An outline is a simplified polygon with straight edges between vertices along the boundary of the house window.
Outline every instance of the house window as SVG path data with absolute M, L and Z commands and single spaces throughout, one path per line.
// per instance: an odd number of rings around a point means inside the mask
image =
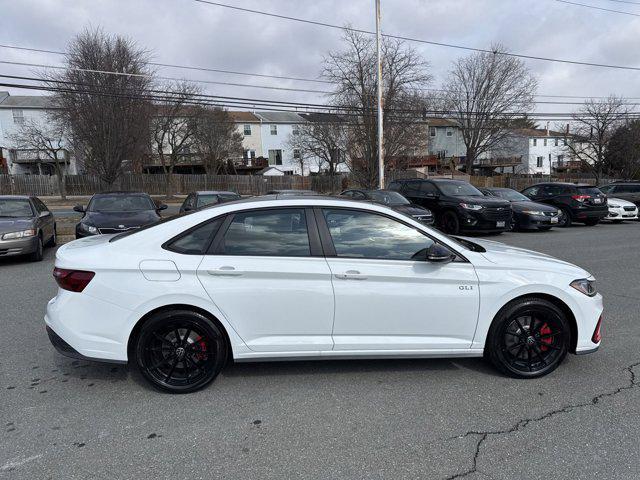
M 243 132 L 245 136 L 249 136 L 252 134 L 251 125 L 249 124 L 244 124 L 243 128 Z
M 299 126 L 297 125 L 293 125 L 292 130 L 292 134 L 294 135 L 298 135 L 299 133 Z
M 269 165 L 282 165 L 282 150 L 278 149 L 273 149 L 275 150 L 270 150 L 268 151 L 269 159 Z
M 537 166 L 538 168 L 542 168 L 543 166 L 543 161 L 544 157 L 540 156 L 538 156 L 537 159 Z
M 439 159 L 443 159 L 447 158 L 447 150 L 440 150 L 437 152 L 437 156 Z
M 566 146 L 567 146 L 567 140 L 565 139 L 563 139 L 563 145 Z
M 297 160 L 301 159 L 300 158 L 300 150 L 298 149 L 293 149 L 293 158 Z
M 271 124 L 270 127 L 270 134 L 272 135 L 276 135 L 278 134 L 277 129 L 277 125 L 275 124 Z
M 23 110 L 19 109 L 13 109 L 12 111 L 13 115 L 13 119 L 14 123 L 22 125 L 23 123 L 24 125 L 24 117 Z
M 560 139 L 556 138 L 555 137 L 554 146 L 558 146 L 559 144 L 559 140 Z
M 451 127 L 447 127 L 446 132 L 446 136 L 448 137 L 452 137 L 453 135 L 453 129 Z
M 533 146 L 537 146 L 537 139 L 534 138 L 533 141 Z
M 544 146 L 547 146 L 547 139 L 544 139 Z
M 557 158 L 558 163 L 563 163 L 564 159 L 564 155 L 558 155 Z
M 254 159 L 256 158 L 256 154 L 255 150 L 245 150 L 244 153 L 244 158 L 248 160 L 250 159 Z
M 431 127 L 429 128 L 430 136 L 432 137 L 436 137 L 437 133 L 437 129 L 435 127 Z

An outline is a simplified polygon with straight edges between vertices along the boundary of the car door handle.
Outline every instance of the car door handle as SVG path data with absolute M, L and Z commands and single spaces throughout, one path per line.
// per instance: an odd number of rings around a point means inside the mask
M 347 271 L 339 274 L 335 274 L 335 277 L 340 279 L 355 280 L 365 280 L 368 278 L 367 277 L 356 270 L 349 270 Z
M 208 270 L 207 273 L 214 276 L 241 276 L 244 272 L 236 271 L 235 267 L 229 266 L 221 266 L 220 268 L 212 270 Z

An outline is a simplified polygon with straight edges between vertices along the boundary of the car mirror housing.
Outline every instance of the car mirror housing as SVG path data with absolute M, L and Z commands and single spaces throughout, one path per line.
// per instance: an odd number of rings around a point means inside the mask
M 426 260 L 430 262 L 441 263 L 447 263 L 452 261 L 455 259 L 455 255 L 450 249 L 443 245 L 438 243 L 435 243 L 426 250 Z
M 85 211 L 85 210 L 84 206 L 80 205 L 77 205 L 73 207 L 73 209 L 75 212 L 84 213 Z
M 157 210 L 162 211 L 160 210 L 165 210 L 169 207 L 165 204 L 160 204 L 157 209 Z

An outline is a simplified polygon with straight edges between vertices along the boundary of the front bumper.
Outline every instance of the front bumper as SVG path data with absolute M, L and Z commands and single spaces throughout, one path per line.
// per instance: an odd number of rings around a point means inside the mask
M 19 255 L 24 255 L 32 253 L 37 250 L 38 243 L 38 237 L 35 236 L 13 240 L 0 240 L 0 257 Z
M 458 210 L 461 230 L 466 231 L 493 232 L 502 232 L 510 230 L 512 221 L 512 217 L 510 212 L 499 218 L 486 218 L 482 211 L 462 210 Z
M 529 228 L 552 227 L 558 225 L 558 216 L 550 217 L 552 216 L 539 215 L 517 214 L 514 217 L 516 225 L 521 228 Z
M 603 219 L 615 221 L 618 220 L 638 220 L 638 210 L 637 206 L 634 210 L 630 211 L 625 210 L 623 207 L 618 208 L 614 208 L 610 206 L 608 211 L 608 215 Z

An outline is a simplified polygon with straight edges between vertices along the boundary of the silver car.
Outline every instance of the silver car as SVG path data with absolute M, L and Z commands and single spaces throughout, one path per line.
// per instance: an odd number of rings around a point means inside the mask
M 28 255 L 31 261 L 42 261 L 44 246 L 54 246 L 57 240 L 56 227 L 54 216 L 39 198 L 32 196 L 0 196 L 0 257 L 23 255 Z

